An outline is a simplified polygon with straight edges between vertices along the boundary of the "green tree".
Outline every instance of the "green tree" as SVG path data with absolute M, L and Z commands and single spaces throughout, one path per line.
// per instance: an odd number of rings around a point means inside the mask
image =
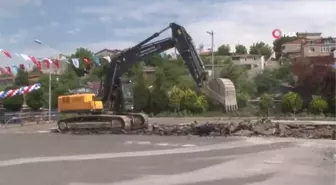
M 151 90 L 151 94 L 149 99 L 150 111 L 155 114 L 157 114 L 167 109 L 169 100 L 167 92 L 167 89 L 164 87 L 165 79 L 164 73 L 162 69 L 160 68 L 158 68 L 155 72 L 155 78 L 154 82 L 153 87 Z
M 169 105 L 170 109 L 174 111 L 175 112 L 179 112 L 181 109 L 181 101 L 184 96 L 184 91 L 179 88 L 180 87 L 174 86 L 173 87 L 170 91 L 169 98 Z
M 299 111 L 301 109 L 303 105 L 303 101 L 301 97 L 298 93 L 292 92 L 287 92 L 283 97 L 282 104 L 285 111 L 290 111 L 294 113 L 294 117 L 296 115 L 297 111 Z
M 326 110 L 328 109 L 328 105 L 327 101 L 322 98 L 322 96 L 313 96 L 312 101 L 310 103 L 310 111 L 311 109 L 312 113 L 317 114 L 321 114 Z
M 234 53 L 239 54 L 247 54 L 247 48 L 243 45 L 239 44 L 238 43 L 235 47 L 236 52 Z
M 160 54 L 153 54 L 155 55 L 151 55 L 147 57 L 145 57 L 144 62 L 146 66 L 150 66 L 154 67 L 159 65 L 162 64 L 163 60 L 164 60 L 163 57 L 162 58 Z M 166 55 L 166 59 L 169 59 L 168 55 L 167 57 Z
M 39 90 L 33 91 L 29 93 L 25 96 L 26 102 L 27 105 L 33 110 L 38 110 L 45 104 L 44 93 L 42 89 L 37 89 Z
M 132 78 L 133 83 L 134 101 L 134 109 L 137 111 L 142 111 L 147 110 L 150 93 L 150 92 L 147 86 L 144 78 L 142 73 L 143 69 L 142 65 L 134 65 L 132 70 L 133 74 L 133 80 Z
M 263 72 L 255 76 L 254 79 L 255 87 L 257 88 L 257 92 L 259 95 L 264 93 L 266 92 L 271 93 L 269 92 L 273 92 L 274 88 L 278 87 L 280 85 L 280 81 L 275 77 L 273 71 L 269 70 L 264 70 Z
M 3 99 L 3 105 L 7 110 L 14 111 L 19 111 L 22 107 L 24 100 L 23 95 L 17 95 Z M 14 81 L 14 83 L 13 85 L 6 88 L 5 88 L 6 90 L 17 89 L 23 86 L 25 86 L 29 85 L 28 74 L 28 73 L 20 69 L 19 69 Z
M 71 63 L 70 65 L 73 69 L 77 75 L 77 76 L 81 77 L 85 75 L 84 70 L 90 70 L 92 66 L 91 65 L 87 65 L 84 60 L 85 58 L 89 60 L 93 66 L 93 52 L 85 48 L 78 48 L 75 53 L 70 56 L 70 58 L 78 58 L 79 60 L 79 68 L 75 68 L 72 64 L 72 61 L 69 62 Z
M 230 55 L 230 49 L 231 51 L 230 45 L 224 44 L 220 46 L 219 47 L 217 53 L 217 55 Z
M 206 97 L 204 96 L 199 96 L 198 95 L 197 100 L 195 103 L 195 112 L 197 113 L 206 112 L 209 108 L 209 102 L 208 102 Z
M 21 95 L 15 95 L 15 96 L 4 98 L 2 102 L 4 108 L 9 111 L 20 111 L 21 107 L 22 109 L 23 101 L 23 96 Z M 14 85 L 12 86 L 8 86 L 10 87 L 5 88 L 5 90 L 10 90 L 20 88 L 20 86 Z
M 270 115 L 270 111 L 274 108 L 274 104 L 272 96 L 269 96 L 271 95 L 264 93 L 266 94 L 264 94 L 260 97 L 259 104 L 259 108 L 261 112 L 262 113 L 268 117 Z
M 19 86 L 25 86 L 29 85 L 29 79 L 28 72 L 25 71 L 21 69 L 19 69 L 15 79 L 15 84 Z
M 196 92 L 190 89 L 187 89 L 184 93 L 184 95 L 181 100 L 181 108 L 184 110 L 188 111 L 193 112 L 193 113 L 197 111 L 197 106 L 196 108 L 195 104 L 197 101 L 198 96 L 197 96 Z
M 252 54 L 257 55 L 261 55 L 265 56 L 265 59 L 271 58 L 269 57 L 271 56 L 273 52 L 271 47 L 267 44 L 266 44 L 263 42 L 258 42 L 256 43 L 255 43 L 251 46 L 250 47 L 249 53 Z

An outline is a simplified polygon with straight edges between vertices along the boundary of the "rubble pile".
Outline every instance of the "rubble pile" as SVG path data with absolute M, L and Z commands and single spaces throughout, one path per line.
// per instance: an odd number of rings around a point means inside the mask
M 336 126 L 324 125 L 285 124 L 283 123 L 272 122 L 269 120 L 261 120 L 253 122 L 249 120 L 245 120 L 238 123 L 211 123 L 199 124 L 196 122 L 188 124 L 179 125 L 171 124 L 154 124 L 145 129 L 132 131 L 128 131 L 127 134 L 133 134 L 156 135 L 175 136 L 188 135 L 211 136 L 266 136 L 289 137 L 305 138 L 318 139 L 336 139 Z
M 72 133 L 88 134 L 107 133 L 119 134 L 138 135 L 149 135 L 172 136 L 184 136 L 188 135 L 209 136 L 261 136 L 290 137 L 302 138 L 319 139 L 336 139 L 336 126 L 326 125 L 319 125 L 297 124 L 288 124 L 273 122 L 269 120 L 264 119 L 257 121 L 246 120 L 238 123 L 210 123 L 200 124 L 196 122 L 188 124 L 150 124 L 147 128 L 132 130 L 123 130 L 119 129 L 111 130 L 107 131 L 107 130 L 100 131 L 94 130 L 78 131 L 73 131 Z

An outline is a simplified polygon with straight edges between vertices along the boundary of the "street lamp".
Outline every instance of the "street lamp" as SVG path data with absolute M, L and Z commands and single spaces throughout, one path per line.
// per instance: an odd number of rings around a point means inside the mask
M 214 65 L 214 34 L 213 30 L 209 31 L 206 31 L 206 34 L 207 32 L 210 36 L 211 34 L 211 49 L 212 55 L 211 59 L 212 65 L 212 78 L 214 79 L 215 77 L 214 72 L 215 74 Z
M 51 69 L 49 69 L 49 94 L 48 98 L 49 96 L 48 105 L 49 105 L 48 116 L 49 123 L 51 123 Z M 54 50 L 56 50 L 52 48 L 42 42 L 42 41 L 35 39 L 34 42 L 38 44 L 43 45 L 43 46 Z

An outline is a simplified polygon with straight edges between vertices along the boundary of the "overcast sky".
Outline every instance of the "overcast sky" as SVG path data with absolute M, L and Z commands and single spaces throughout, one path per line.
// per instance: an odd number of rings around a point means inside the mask
M 238 43 L 248 46 L 257 41 L 262 41 L 272 44 L 272 30 L 278 28 L 287 32 L 322 32 L 324 36 L 336 36 L 336 0 L 222 0 L 116 0 L 0 0 L 0 48 L 13 52 L 23 53 L 40 57 L 44 57 L 56 54 L 59 52 L 68 53 L 74 52 L 77 47 L 85 47 L 95 51 L 105 48 L 114 49 L 121 49 L 132 45 L 142 40 L 173 22 L 183 25 L 192 36 L 196 45 L 203 43 L 206 48 L 210 47 L 210 37 L 205 31 L 214 30 L 215 34 L 215 48 L 224 43 L 233 46 Z M 8 63 L 23 63 L 18 57 L 10 60 L 0 53 L 0 62 L 4 65 Z M 33 42 L 34 39 L 38 39 L 55 49 L 49 49 Z M 169 33 L 161 37 L 169 36 Z

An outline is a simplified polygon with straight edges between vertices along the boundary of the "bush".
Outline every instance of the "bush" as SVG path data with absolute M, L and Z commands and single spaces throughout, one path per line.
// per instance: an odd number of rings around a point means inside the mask
M 270 114 L 270 111 L 274 108 L 274 104 L 273 99 L 270 95 L 265 93 L 266 94 L 264 94 L 260 97 L 259 104 L 259 108 L 262 114 L 267 116 L 267 118 Z
M 310 110 L 313 114 L 321 114 L 326 110 L 328 109 L 328 104 L 326 100 L 325 100 L 320 96 L 313 96 L 313 97 L 312 101 L 311 101 L 309 106 Z
M 303 105 L 303 101 L 301 97 L 298 93 L 291 92 L 287 92 L 283 97 L 282 103 L 283 109 L 285 112 L 289 111 L 294 113 L 294 117 L 295 116 L 297 112 L 301 109 Z

